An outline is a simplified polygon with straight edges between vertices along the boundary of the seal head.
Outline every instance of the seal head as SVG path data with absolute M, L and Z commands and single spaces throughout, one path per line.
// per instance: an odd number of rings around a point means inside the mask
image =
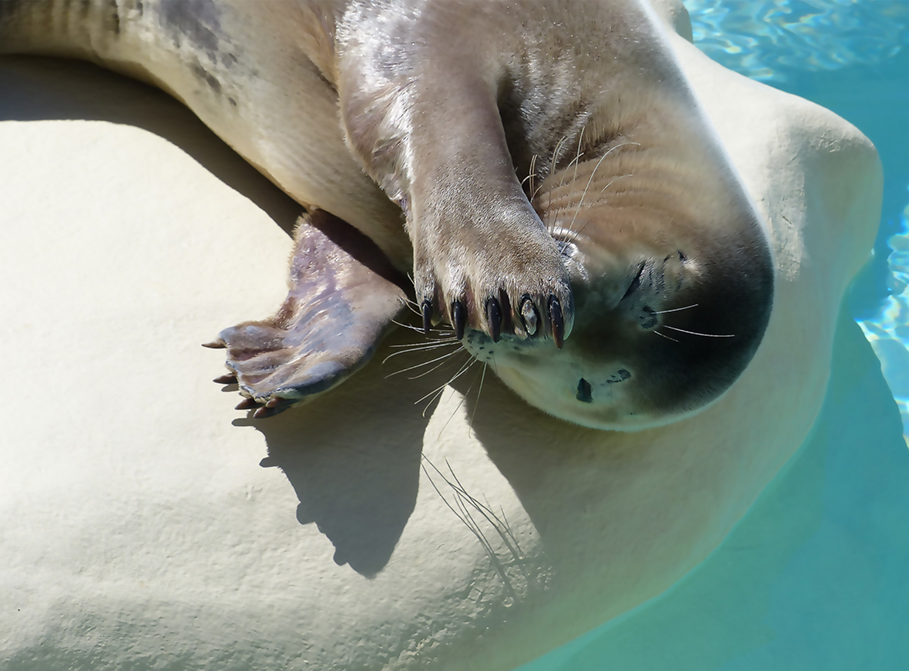
M 594 156 L 556 171 L 544 181 L 533 203 L 559 247 L 571 279 L 575 318 L 572 334 L 558 350 L 549 341 L 534 337 L 536 314 L 530 312 L 497 342 L 483 332 L 470 331 L 464 346 L 480 360 L 490 363 L 501 379 L 528 402 L 558 417 L 595 429 L 636 430 L 669 423 L 702 409 L 722 395 L 747 367 L 763 337 L 773 301 L 773 262 L 764 230 L 734 171 L 694 114 L 678 112 L 658 124 L 634 124 L 618 137 L 578 150 L 577 155 Z M 672 127 L 684 123 L 688 131 Z

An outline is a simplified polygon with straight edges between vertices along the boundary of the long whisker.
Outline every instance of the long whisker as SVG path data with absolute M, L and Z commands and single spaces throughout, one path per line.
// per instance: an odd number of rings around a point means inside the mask
M 456 374 L 449 380 L 415 401 L 414 406 L 427 398 L 441 392 L 449 385 L 466 372 L 472 365 L 477 360 L 472 357 L 470 357 L 462 366 Z
M 550 172 L 554 169 L 557 162 L 561 153 L 562 148 L 563 144 L 567 141 L 567 135 L 562 137 L 556 145 L 552 155 Z
M 572 230 L 576 219 L 580 211 L 587 193 L 598 169 L 607 156 L 608 156 L 614 151 L 622 147 L 630 145 L 639 145 L 639 143 L 631 142 L 626 142 L 611 148 L 600 158 L 591 174 L 580 200 L 575 210 L 575 214 L 571 222 L 567 228 L 570 232 Z M 608 184 L 603 190 L 611 184 L 622 177 L 618 177 Z
M 441 384 L 430 392 L 413 402 L 414 406 L 428 398 L 430 400 L 423 409 L 423 416 L 425 417 L 430 405 L 444 392 L 446 387 L 456 380 L 469 370 L 477 361 L 472 356 L 468 356 L 468 358 L 461 367 L 461 368 L 446 384 Z
M 576 156 L 575 161 L 575 166 L 573 178 L 573 181 L 577 179 L 577 171 L 579 166 L 579 162 L 582 155 L 581 149 L 583 141 L 584 134 L 586 130 L 586 124 L 581 130 L 579 137 L 578 147 Z
M 534 154 L 531 159 L 528 175 L 522 180 L 521 185 L 523 189 L 525 183 L 529 182 L 529 187 L 528 191 L 533 194 L 534 188 L 534 180 L 536 176 L 535 171 L 535 167 L 538 155 Z
M 394 320 L 391 321 L 396 325 L 424 335 L 424 329 L 417 327 Z M 438 328 L 436 329 L 431 329 L 430 334 L 441 334 L 446 337 L 455 334 L 450 328 Z
M 425 362 L 419 363 L 404 369 L 397 371 L 386 376 L 386 379 L 405 372 L 408 372 L 415 369 L 432 364 L 445 359 L 452 355 L 457 353 L 457 351 L 446 354 L 440 357 Z
M 425 351 L 445 347 L 449 347 L 460 344 L 459 340 L 458 341 L 446 342 L 441 343 L 412 346 L 408 349 L 397 351 L 387 356 L 382 362 L 383 365 L 390 359 L 399 355 Z
M 448 337 L 441 337 L 433 339 L 429 342 L 425 343 L 415 343 L 393 344 L 388 346 L 391 348 L 405 348 L 409 347 L 422 348 L 428 348 L 436 346 L 438 344 L 446 344 L 459 342 L 454 335 Z
M 486 372 L 488 368 L 488 364 L 484 363 L 484 365 L 477 396 L 473 413 L 471 415 L 469 426 L 472 433 L 475 416 L 480 404 L 480 399 L 483 386 L 485 379 Z
M 613 184 L 621 179 L 633 176 L 633 172 L 628 174 L 621 175 L 612 180 L 608 183 L 601 189 L 600 193 L 603 193 L 607 189 Z
M 422 315 L 417 308 L 415 302 L 410 300 L 411 299 L 404 297 L 406 298 L 400 298 L 401 303 L 408 309 L 415 314 Z
M 681 311 L 693 308 L 698 306 L 700 304 L 693 304 L 688 306 L 677 308 L 659 311 L 654 311 L 653 315 L 654 314 L 663 314 Z
M 431 373 L 445 365 L 452 362 L 443 360 L 443 361 L 427 371 L 415 376 L 407 378 L 410 380 L 415 380 L 425 376 Z M 451 352 L 445 355 L 442 359 L 447 359 L 452 356 L 453 356 L 459 353 L 457 351 Z
M 477 376 L 475 375 L 468 388 L 462 397 L 457 407 L 453 411 L 445 423 L 440 430 L 438 436 L 440 438 L 445 429 L 453 418 L 464 404 L 476 381 Z M 469 368 L 473 366 L 473 364 L 478 362 L 478 359 L 473 359 L 468 367 Z
M 630 173 L 619 176 L 612 180 L 605 186 L 601 189 L 600 193 L 602 193 L 613 184 L 623 178 L 634 176 Z M 576 241 L 590 222 L 587 222 L 572 234 L 571 241 Z M 570 231 L 574 223 L 574 217 L 567 230 Z M 583 196 L 582 201 L 577 205 L 579 209 L 580 207 L 583 201 Z M 575 219 L 579 211 L 578 209 L 575 213 Z M 585 196 L 586 194 L 586 188 L 585 190 Z
M 661 333 L 658 331 L 654 330 L 653 333 L 664 338 L 677 343 L 679 342 L 677 339 L 673 338 Z
M 678 328 L 663 324 L 663 327 L 675 331 L 679 332 L 693 335 L 697 336 L 715 338 L 731 338 L 736 336 L 733 334 L 709 334 L 696 332 Z

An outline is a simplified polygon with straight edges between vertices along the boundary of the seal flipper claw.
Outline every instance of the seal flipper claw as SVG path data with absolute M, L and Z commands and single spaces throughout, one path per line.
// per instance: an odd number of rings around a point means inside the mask
M 218 384 L 232 384 L 237 383 L 237 379 L 236 375 L 232 373 L 228 373 L 218 377 L 212 381 Z
M 464 336 L 467 316 L 465 307 L 461 301 L 454 301 L 452 304 L 452 320 L 455 331 L 456 339 L 460 341 Z
M 498 342 L 500 338 L 502 322 L 502 313 L 501 308 L 497 299 L 491 297 L 486 304 L 486 309 L 490 332 L 490 336 L 494 342 Z
M 553 339 L 557 348 L 560 349 L 563 347 L 564 337 L 564 318 L 559 300 L 554 296 L 549 299 L 549 309 Z
M 343 381 L 367 362 L 396 317 L 403 310 L 405 295 L 395 271 L 373 243 L 343 221 L 321 210 L 316 210 L 298 224 L 289 281 L 290 289 L 286 299 L 275 315 L 263 321 L 246 322 L 222 331 L 218 338 L 227 346 L 227 366 L 235 375 L 243 394 L 250 397 L 238 404 L 238 409 L 256 409 L 255 418 L 270 417 L 311 396 L 324 392 Z
M 429 336 L 431 331 L 432 321 L 432 313 L 433 311 L 431 302 L 428 299 L 423 301 L 421 307 L 422 323 L 424 335 Z
M 245 398 L 235 406 L 235 409 L 240 410 L 247 410 L 259 407 L 259 403 L 252 398 Z

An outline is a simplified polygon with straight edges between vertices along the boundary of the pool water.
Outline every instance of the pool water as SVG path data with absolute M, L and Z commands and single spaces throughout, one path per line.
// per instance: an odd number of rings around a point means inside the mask
M 861 129 L 877 146 L 886 172 L 882 216 L 873 257 L 854 283 L 846 299 L 836 331 L 831 379 L 825 404 L 811 437 L 720 547 L 704 563 L 665 594 L 524 667 L 520 671 L 850 671 L 904 671 L 909 668 L 909 282 L 909 0 L 687 0 L 696 44 L 715 60 L 736 71 L 829 108 Z

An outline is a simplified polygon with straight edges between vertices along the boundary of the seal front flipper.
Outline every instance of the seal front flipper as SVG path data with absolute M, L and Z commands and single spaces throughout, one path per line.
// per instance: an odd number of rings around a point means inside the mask
M 454 3 L 426 3 L 413 18 L 380 3 L 354 3 L 339 29 L 339 92 L 343 125 L 349 141 L 368 173 L 405 212 L 407 230 L 413 246 L 413 272 L 415 293 L 427 331 L 434 324 L 447 319 L 457 334 L 496 341 L 511 336 L 523 342 L 550 338 L 558 348 L 571 332 L 574 319 L 574 299 L 562 252 L 526 195 L 517 176 L 498 103 L 508 72 L 498 45 L 476 44 L 479 18 L 460 15 Z M 482 15 L 487 3 L 470 3 Z M 376 39 L 375 31 L 384 31 L 391 37 Z
M 288 296 L 275 315 L 266 320 L 245 322 L 224 330 L 212 346 L 227 348 L 227 367 L 232 373 L 215 381 L 230 383 L 235 376 L 241 393 L 247 397 L 237 409 L 256 409 L 255 418 L 272 416 L 309 397 L 328 390 L 343 381 L 365 364 L 404 307 L 405 293 L 399 285 L 397 273 L 373 243 L 343 221 L 324 211 L 316 210 L 301 218 L 297 228 L 290 271 Z

